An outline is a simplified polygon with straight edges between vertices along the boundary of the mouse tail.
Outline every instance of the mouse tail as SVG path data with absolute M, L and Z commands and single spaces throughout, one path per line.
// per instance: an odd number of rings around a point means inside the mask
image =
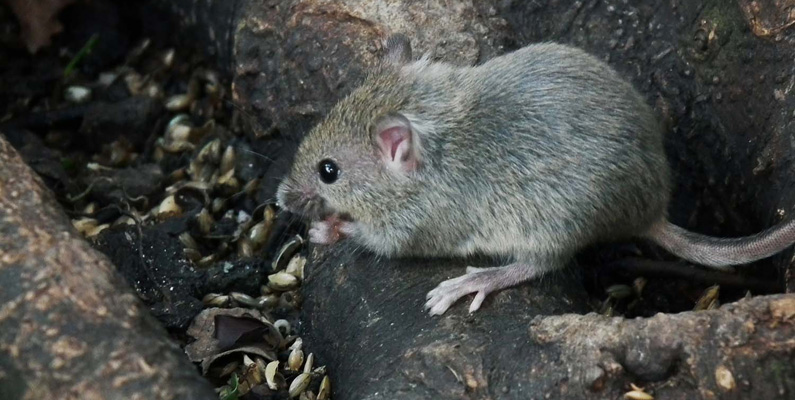
M 718 238 L 692 232 L 675 225 L 664 219 L 652 226 L 644 236 L 675 255 L 697 264 L 718 268 L 748 263 L 769 257 L 781 251 L 795 243 L 795 218 L 750 236 L 731 238 Z

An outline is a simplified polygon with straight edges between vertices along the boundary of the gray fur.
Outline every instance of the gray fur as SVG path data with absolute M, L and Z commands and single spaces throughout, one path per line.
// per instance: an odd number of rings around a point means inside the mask
M 669 171 L 664 152 L 662 130 L 642 96 L 606 64 L 580 50 L 556 43 L 534 44 L 474 67 L 463 67 L 421 60 L 395 67 L 396 55 L 372 72 L 363 85 L 338 104 L 301 144 L 291 173 L 279 189 L 279 201 L 286 207 L 316 220 L 339 214 L 349 221 L 342 230 L 363 246 L 381 255 L 462 256 L 485 253 L 512 262 L 511 268 L 476 271 L 441 285 L 429 294 L 431 313 L 440 314 L 463 294 L 479 292 L 471 309 L 476 309 L 486 294 L 521 282 L 565 264 L 576 251 L 592 243 L 641 236 L 659 239 L 670 193 Z M 374 128 L 383 117 L 397 113 L 409 120 L 418 143 L 418 168 L 405 176 L 383 168 L 374 139 Z M 325 185 L 317 178 L 317 163 L 326 157 L 336 160 L 343 172 L 337 182 Z M 308 208 L 307 198 L 316 205 Z

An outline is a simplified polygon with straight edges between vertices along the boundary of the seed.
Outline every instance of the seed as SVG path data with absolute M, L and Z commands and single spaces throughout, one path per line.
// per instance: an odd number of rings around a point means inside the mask
M 273 225 L 272 221 L 264 220 L 254 225 L 250 230 L 249 228 L 248 234 L 248 238 L 256 250 L 260 249 L 264 246 L 268 239 Z
M 256 308 L 264 310 L 269 310 L 274 308 L 278 305 L 279 301 L 279 297 L 275 295 L 271 294 L 269 295 L 261 296 L 256 299 L 257 301 Z
M 194 98 L 186 94 L 178 94 L 171 97 L 167 99 L 165 106 L 167 110 L 172 111 L 181 111 L 187 109 L 193 102 Z
M 719 299 L 720 287 L 719 285 L 715 285 L 706 289 L 702 295 L 697 301 L 694 308 L 695 311 L 706 310 L 717 308 Z
M 260 292 L 262 296 L 268 295 L 273 293 L 273 290 L 269 287 L 266 285 L 261 285 L 260 288 Z
M 303 391 L 299 396 L 299 400 L 316 400 L 316 396 L 310 391 Z
M 280 272 L 268 276 L 269 284 L 272 289 L 279 291 L 287 291 L 296 288 L 299 284 L 299 280 L 293 275 L 289 274 L 285 272 Z
M 729 369 L 722 365 L 717 367 L 715 371 L 715 378 L 717 383 L 719 387 L 726 391 L 730 391 L 736 388 L 736 384 L 733 375 Z
M 303 371 L 304 373 L 308 373 L 312 372 L 314 361 L 314 354 L 310 353 L 305 362 Z
M 165 143 L 162 138 L 158 138 L 155 144 L 157 146 L 156 150 L 158 150 L 169 153 L 180 153 L 188 151 L 192 151 L 195 147 L 192 143 L 180 141 Z
M 640 297 L 644 288 L 645 288 L 647 281 L 645 278 L 641 277 L 637 278 L 633 281 L 633 288 L 635 292 L 636 296 Z
M 135 225 L 135 220 L 129 216 L 123 215 L 113 222 L 112 226 L 129 225 Z
M 104 72 L 99 74 L 97 81 L 101 86 L 107 87 L 114 83 L 118 77 L 118 74 L 113 72 Z
M 91 215 L 95 213 L 98 209 L 98 204 L 95 202 L 91 202 L 85 206 L 83 210 L 83 214 Z
M 279 271 L 284 268 L 291 258 L 298 250 L 303 244 L 303 240 L 298 234 L 289 241 L 282 246 L 272 264 L 273 271 Z
M 217 164 L 220 158 L 221 147 L 221 143 L 220 139 L 214 139 L 205 145 L 199 152 L 196 157 L 197 160 L 203 163 L 208 163 Z
M 192 236 L 187 232 L 184 232 L 178 236 L 178 238 L 185 247 L 188 248 L 196 250 L 200 249 L 198 244 Z
M 260 181 L 259 177 L 251 180 L 244 185 L 243 192 L 249 196 L 253 196 L 255 193 L 259 186 Z
M 174 195 L 170 195 L 163 200 L 157 208 L 156 216 L 161 220 L 180 215 L 182 211 L 176 202 Z
M 204 257 L 200 259 L 197 263 L 198 266 L 204 268 L 209 266 L 213 264 L 217 259 L 217 255 L 215 254 L 211 254 L 209 255 Z
M 641 391 L 634 390 L 628 392 L 624 394 L 625 399 L 636 400 L 654 400 L 654 397 L 645 392 Z
M 167 50 L 163 53 L 162 59 L 163 65 L 168 68 L 170 68 L 173 64 L 173 63 L 175 56 L 175 49 L 172 48 Z
M 302 392 L 306 390 L 311 380 L 311 374 L 302 373 L 294 379 L 290 385 L 288 392 L 290 398 L 294 398 L 299 396 Z
M 79 233 L 85 236 L 87 232 L 91 230 L 97 226 L 98 222 L 97 220 L 92 218 L 85 217 L 78 219 L 72 220 L 72 224 Z
M 617 285 L 612 285 L 607 288 L 606 291 L 609 296 L 615 299 L 622 299 L 631 296 L 633 292 L 632 288 L 627 285 L 619 284 L 615 284 Z
M 288 368 L 294 371 L 298 371 L 300 370 L 304 360 L 304 356 L 303 352 L 300 347 L 296 347 L 298 348 L 293 348 L 288 357 Z
M 326 400 L 330 399 L 331 393 L 331 385 L 329 377 L 327 375 L 323 377 L 321 382 L 317 397 L 317 400 Z
M 197 214 L 196 219 L 200 232 L 205 235 L 209 234 L 211 230 L 215 223 L 215 222 L 212 216 L 206 208 L 202 208 L 202 210 Z
M 90 100 L 91 96 L 91 89 L 81 86 L 70 86 L 65 90 L 64 97 L 69 102 L 77 104 L 81 104 L 86 102 Z
M 160 85 L 154 82 L 149 82 L 143 90 L 144 94 L 148 97 L 155 99 L 161 99 L 166 95 Z
M 237 252 L 239 257 L 244 258 L 250 258 L 254 256 L 254 248 L 250 240 L 247 237 L 243 236 L 237 241 Z
M 90 238 L 94 237 L 104 230 L 110 227 L 110 224 L 102 224 L 91 229 L 86 232 L 86 237 Z
M 270 361 L 265 368 L 265 376 L 268 387 L 272 390 L 278 390 L 286 385 L 286 383 L 282 375 L 278 371 L 279 361 Z
M 257 301 L 252 297 L 244 293 L 235 292 L 230 293 L 230 297 L 237 302 L 244 306 L 251 307 L 256 307 Z
M 219 176 L 217 180 L 217 184 L 221 192 L 227 195 L 231 195 L 239 191 L 240 185 L 239 181 L 234 175 L 235 171 L 232 169 Z
M 221 173 L 224 174 L 228 172 L 233 169 L 234 169 L 236 160 L 234 147 L 230 145 L 226 149 L 222 155 L 219 168 Z
M 299 255 L 292 258 L 284 271 L 290 274 L 303 281 L 304 274 L 304 270 L 306 262 L 306 258 Z
M 226 206 L 226 201 L 221 198 L 217 198 L 212 201 L 211 209 L 213 213 L 217 214 L 221 212 Z
M 184 248 L 183 250 L 183 254 L 184 254 L 186 258 L 192 262 L 197 263 L 201 260 L 202 256 L 201 254 L 198 250 L 191 248 Z
M 208 307 L 223 307 L 227 305 L 229 301 L 230 297 L 229 296 L 213 293 L 209 293 L 204 296 L 202 300 L 204 305 Z
M 135 71 L 131 71 L 124 76 L 124 80 L 129 92 L 134 96 L 139 94 L 143 85 L 143 79 L 141 75 Z
M 164 136 L 169 140 L 188 140 L 188 135 L 182 136 L 181 135 L 186 133 L 185 131 L 175 132 L 176 129 L 188 128 L 187 134 L 193 126 L 191 122 L 191 117 L 187 114 L 181 113 L 174 116 L 168 123 Z

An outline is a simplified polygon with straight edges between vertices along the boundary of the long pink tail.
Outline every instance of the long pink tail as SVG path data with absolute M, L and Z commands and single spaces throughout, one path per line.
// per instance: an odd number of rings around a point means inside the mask
M 745 264 L 772 256 L 795 243 L 795 218 L 753 235 L 739 238 L 720 238 L 708 236 L 688 231 L 665 220 L 654 225 L 644 236 L 650 239 L 668 251 L 682 258 L 697 264 L 718 268 L 741 264 Z

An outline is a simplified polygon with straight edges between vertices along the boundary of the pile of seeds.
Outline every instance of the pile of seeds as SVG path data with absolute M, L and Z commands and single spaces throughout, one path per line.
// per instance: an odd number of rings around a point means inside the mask
M 123 64 L 92 78 L 78 72 L 65 76 L 55 95 L 55 108 L 84 113 L 86 122 L 93 114 L 96 124 L 84 122 L 77 133 L 50 128 L 43 142 L 59 151 L 72 176 L 65 184 L 63 200 L 75 228 L 88 239 L 98 243 L 107 233 L 130 230 L 139 234 L 129 238 L 140 241 L 147 230 L 165 226 L 170 235 L 178 237 L 185 260 L 196 270 L 259 261 L 265 253 L 274 253 L 269 274 L 257 294 L 232 291 L 228 293 L 202 293 L 205 310 L 196 317 L 192 329 L 209 315 L 214 316 L 188 347 L 190 358 L 201 363 L 206 377 L 217 384 L 220 398 L 271 398 L 330 399 L 330 383 L 325 366 L 316 366 L 314 354 L 304 355 L 303 341 L 291 328 L 301 304 L 300 285 L 304 278 L 305 257 L 299 255 L 304 243 L 303 237 L 273 238 L 278 211 L 269 199 L 258 200 L 262 171 L 251 141 L 262 138 L 245 130 L 243 117 L 225 99 L 227 92 L 217 73 L 201 66 L 201 61 L 186 59 L 173 49 L 155 49 L 147 39 L 131 50 Z M 113 126 L 125 127 L 124 117 L 139 112 L 146 115 L 146 132 L 113 132 Z M 87 143 L 98 150 L 73 158 L 74 141 L 81 136 L 102 138 L 101 143 Z M 230 332 L 233 339 L 217 340 Z M 120 121 L 108 121 L 116 113 Z

